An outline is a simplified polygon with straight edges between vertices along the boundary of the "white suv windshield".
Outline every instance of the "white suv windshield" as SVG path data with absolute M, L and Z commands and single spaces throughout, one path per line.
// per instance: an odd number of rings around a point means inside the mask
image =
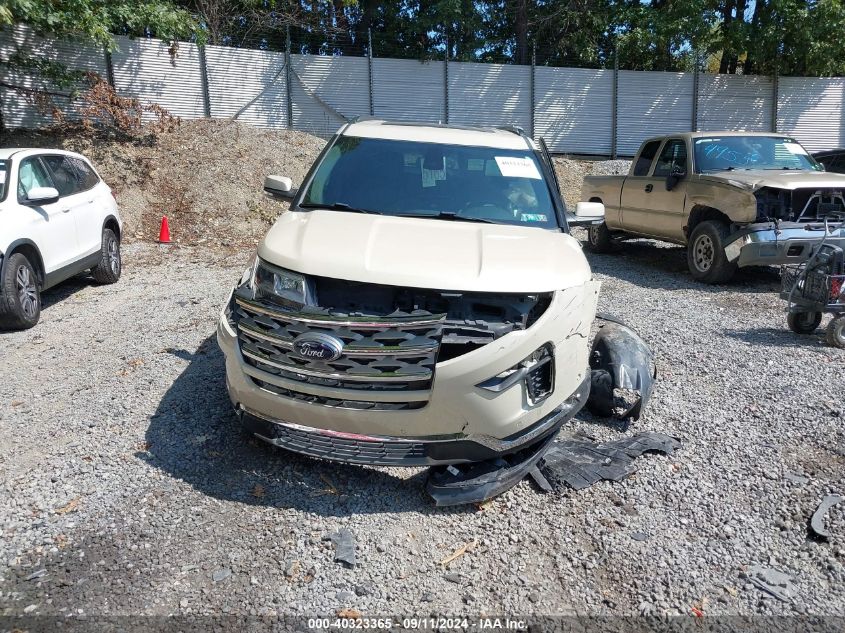
M 787 137 L 749 136 L 727 136 L 695 139 L 694 147 L 696 170 L 700 173 L 740 169 L 795 170 L 811 170 L 820 171 L 821 167 L 798 142 Z
M 515 150 L 341 136 L 327 153 L 317 169 L 300 205 L 304 208 L 325 208 L 401 216 L 430 217 L 551 228 L 559 227 L 549 190 L 539 161 L 532 150 Z

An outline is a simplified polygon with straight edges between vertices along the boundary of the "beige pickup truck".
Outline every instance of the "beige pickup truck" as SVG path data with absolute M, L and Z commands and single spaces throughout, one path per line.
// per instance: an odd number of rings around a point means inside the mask
M 698 132 L 648 139 L 642 144 L 627 176 L 593 176 L 584 178 L 581 200 L 604 204 L 604 219 L 589 225 L 587 246 L 595 252 L 610 252 L 617 242 L 633 237 L 654 238 L 687 246 L 688 266 L 694 278 L 706 283 L 723 283 L 730 279 L 738 267 L 802 262 L 810 255 L 811 249 L 827 235 L 828 243 L 845 244 L 845 197 L 845 175 L 827 173 L 796 140 L 779 133 Z

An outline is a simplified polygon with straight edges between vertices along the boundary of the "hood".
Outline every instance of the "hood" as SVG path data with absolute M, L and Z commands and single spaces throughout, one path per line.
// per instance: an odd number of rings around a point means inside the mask
M 276 222 L 259 246 L 258 256 L 280 267 L 306 274 L 386 285 L 465 291 L 516 293 L 547 292 L 583 284 L 591 278 L 589 266 L 578 242 L 570 235 L 539 228 L 431 219 L 403 218 L 333 211 L 316 210 L 304 212 L 285 212 Z
M 736 170 L 734 171 L 721 171 L 702 175 L 702 179 L 723 182 L 749 189 L 754 190 L 764 187 L 771 187 L 790 190 L 813 187 L 836 188 L 845 188 L 845 174 L 804 170 Z

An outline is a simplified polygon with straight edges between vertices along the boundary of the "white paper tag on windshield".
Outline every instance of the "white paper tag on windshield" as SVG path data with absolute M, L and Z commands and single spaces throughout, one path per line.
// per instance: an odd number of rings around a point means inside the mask
M 800 144 L 794 143 L 784 143 L 784 147 L 793 154 L 800 155 L 807 155 L 808 153 Z
M 6 180 L 6 171 L 0 171 L 0 184 L 5 184 Z
M 521 178 L 542 179 L 536 165 L 530 158 L 520 157 L 503 157 L 497 156 L 494 157 L 502 176 L 507 177 Z

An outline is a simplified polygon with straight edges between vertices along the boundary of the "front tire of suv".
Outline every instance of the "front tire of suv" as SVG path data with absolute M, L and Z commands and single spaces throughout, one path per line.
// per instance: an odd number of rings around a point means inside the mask
M 121 276 L 122 266 L 120 247 L 120 242 L 113 230 L 107 228 L 103 230 L 101 253 L 101 259 L 99 263 L 92 271 L 92 276 L 98 283 L 107 284 L 112 284 L 117 282 Z
M 724 248 L 726 240 L 730 233 L 730 227 L 721 221 L 703 221 L 695 227 L 690 236 L 687 251 L 688 267 L 693 277 L 699 281 L 709 284 L 717 284 L 724 283 L 731 279 L 737 270 L 737 265 L 727 259 Z
M 41 302 L 38 278 L 33 267 L 27 258 L 22 253 L 15 253 L 9 257 L 3 273 L 3 277 L 0 281 L 0 327 L 7 329 L 14 329 L 18 330 L 31 328 L 37 324 L 40 318 Z
M 599 224 L 590 225 L 587 231 L 587 246 L 590 251 L 599 254 L 605 254 L 611 252 L 613 248 L 613 241 L 611 237 L 610 232 L 605 222 Z

